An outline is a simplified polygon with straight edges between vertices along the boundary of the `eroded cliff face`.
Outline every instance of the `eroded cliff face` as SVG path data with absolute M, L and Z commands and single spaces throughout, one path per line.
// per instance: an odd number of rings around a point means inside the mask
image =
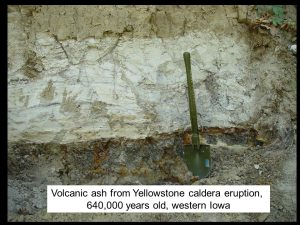
M 161 133 L 185 129 L 190 125 L 188 108 L 186 78 L 182 54 L 185 50 L 191 52 L 192 60 L 192 67 L 199 121 L 201 126 L 212 127 L 226 127 L 239 126 L 252 128 L 269 133 L 265 127 L 272 128 L 274 132 L 290 126 L 289 121 L 295 118 L 295 58 L 287 53 L 286 49 L 268 35 L 248 31 L 247 25 L 235 23 L 238 17 L 238 7 L 206 6 L 79 6 L 10 6 L 9 10 L 8 39 L 9 64 L 8 79 L 8 115 L 9 141 L 49 142 L 62 143 L 91 140 L 101 137 L 116 137 L 139 138 Z
M 8 6 L 8 76 L 9 210 L 12 214 L 25 207 L 32 213 L 40 213 L 45 209 L 46 197 L 44 193 L 47 184 L 191 184 L 191 175 L 180 156 L 184 143 L 188 143 L 190 126 L 186 76 L 182 52 L 191 52 L 193 78 L 201 141 L 212 146 L 212 159 L 216 162 L 209 179 L 204 179 L 196 184 L 275 184 L 271 221 L 279 221 L 281 215 L 289 213 L 282 221 L 292 220 L 295 216 L 295 204 L 286 204 L 286 211 L 277 208 L 277 204 L 295 193 L 295 172 L 296 98 L 296 57 L 287 49 L 293 36 L 278 29 L 265 30 L 261 27 L 249 26 L 249 22 L 255 18 L 250 6 L 45 6 Z M 267 217 L 237 216 L 238 221 L 261 221 Z M 194 215 L 191 220 L 211 221 L 209 216 L 198 217 Z M 284 182 L 291 188 L 287 194 L 281 189 Z M 295 17 L 295 8 L 289 5 L 286 10 Z M 221 216 L 220 221 L 231 221 L 233 217 Z M 30 194 L 22 196 L 15 194 L 21 191 Z M 269 166 L 275 163 L 279 166 L 274 170 Z M 254 165 L 260 164 L 260 170 L 254 169 Z M 28 215 L 26 220 L 36 220 Z M 27 196 L 36 196 L 30 201 Z M 283 179 L 284 173 L 289 175 Z

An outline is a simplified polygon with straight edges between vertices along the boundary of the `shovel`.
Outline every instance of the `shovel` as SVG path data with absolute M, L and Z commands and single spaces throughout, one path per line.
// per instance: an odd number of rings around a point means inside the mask
M 188 169 L 192 172 L 194 176 L 198 176 L 200 178 L 204 178 L 208 176 L 211 168 L 210 145 L 200 144 L 199 131 L 198 132 L 197 114 L 195 100 L 191 70 L 191 66 L 190 53 L 185 51 L 183 55 L 185 64 L 187 76 L 189 103 L 190 116 L 192 131 L 192 144 L 184 145 L 184 154 L 183 156 L 184 160 L 187 165 Z

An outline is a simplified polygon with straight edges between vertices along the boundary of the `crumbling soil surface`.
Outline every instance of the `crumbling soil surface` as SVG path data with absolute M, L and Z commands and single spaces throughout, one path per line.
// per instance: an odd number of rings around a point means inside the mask
M 296 134 L 294 130 L 285 140 L 274 141 L 273 144 L 265 146 L 244 144 L 237 144 L 238 140 L 243 141 L 245 137 L 239 136 L 233 145 L 228 144 L 233 137 L 216 136 L 217 144 L 211 144 L 212 169 L 208 178 L 195 181 L 187 170 L 180 156 L 183 144 L 178 133 L 174 135 L 166 135 L 162 140 L 154 139 L 138 143 L 142 152 L 146 149 L 157 154 L 156 148 L 163 152 L 156 161 L 149 154 L 146 164 L 135 171 L 135 177 L 130 170 L 119 172 L 120 168 L 130 168 L 130 166 L 125 167 L 121 164 L 108 174 L 87 172 L 88 168 L 76 176 L 71 174 L 75 164 L 81 170 L 85 169 L 75 161 L 71 162 L 68 158 L 61 158 L 51 159 L 51 154 L 45 155 L 39 147 L 31 145 L 32 155 L 22 158 L 37 157 L 37 161 L 31 160 L 33 164 L 20 168 L 16 167 L 16 161 L 10 160 L 9 181 L 9 208 L 8 221 L 15 221 L 254 221 L 296 221 L 296 215 L 296 140 Z M 271 213 L 230 213 L 226 214 L 208 213 L 197 214 L 193 213 L 144 214 L 106 213 L 88 214 L 46 213 L 46 184 L 87 184 L 88 180 L 92 184 L 132 184 L 137 185 L 148 184 L 152 178 L 153 184 L 170 185 L 190 184 L 195 185 L 271 185 Z M 85 159 L 94 161 L 92 152 L 84 156 L 78 151 L 76 155 L 73 151 L 73 157 L 79 159 L 90 155 L 91 159 Z M 122 148 L 125 153 L 127 148 L 135 149 L 134 144 L 129 141 L 124 143 Z M 12 148 L 15 152 L 19 150 L 26 153 L 24 145 L 15 145 Z M 110 145 L 116 153 L 118 145 L 112 141 Z M 67 170 L 65 165 L 69 165 L 68 175 L 64 174 Z M 148 167 L 148 177 L 143 174 Z M 170 173 L 172 167 L 178 174 Z M 58 170 L 52 169 L 56 162 Z M 61 169 L 58 165 L 60 159 L 62 163 Z M 69 161 L 69 164 L 64 164 L 64 160 Z M 144 155 L 140 153 L 135 156 L 140 158 L 139 154 Z M 134 164 L 133 157 L 130 161 Z M 18 159 L 24 163 L 24 159 Z M 160 165 L 156 167 L 150 164 Z M 80 180 L 79 176 L 85 178 Z M 155 180 L 153 177 L 161 178 Z M 68 150 L 69 147 L 62 147 Z

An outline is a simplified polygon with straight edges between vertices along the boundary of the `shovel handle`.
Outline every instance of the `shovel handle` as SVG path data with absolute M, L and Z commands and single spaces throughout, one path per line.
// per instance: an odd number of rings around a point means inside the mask
M 189 52 L 184 52 L 183 54 L 186 70 L 187 77 L 188 91 L 189 101 L 190 117 L 192 129 L 192 145 L 197 146 L 201 145 L 200 144 L 199 133 L 198 128 L 197 117 L 197 113 L 193 85 L 191 69 L 191 65 L 190 54 Z

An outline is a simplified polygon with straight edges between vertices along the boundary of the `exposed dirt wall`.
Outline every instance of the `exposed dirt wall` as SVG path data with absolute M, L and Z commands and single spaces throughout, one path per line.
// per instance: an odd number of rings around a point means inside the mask
M 278 27 L 259 24 L 254 6 L 54 6 L 37 6 L 8 6 L 8 13 L 8 215 L 10 221 L 231 221 L 296 221 L 296 215 L 296 156 L 296 57 L 290 46 L 295 43 L 296 30 L 284 30 Z M 101 214 L 83 215 L 46 213 L 46 188 L 47 184 L 209 184 L 271 184 L 271 214 L 148 214 Z M 193 78 L 201 142 L 210 144 L 213 166 L 210 177 L 195 181 L 182 158 L 183 144 L 190 144 L 190 122 L 186 78 L 183 55 L 186 51 L 191 53 Z M 284 6 L 286 17 L 296 22 L 296 6 Z

